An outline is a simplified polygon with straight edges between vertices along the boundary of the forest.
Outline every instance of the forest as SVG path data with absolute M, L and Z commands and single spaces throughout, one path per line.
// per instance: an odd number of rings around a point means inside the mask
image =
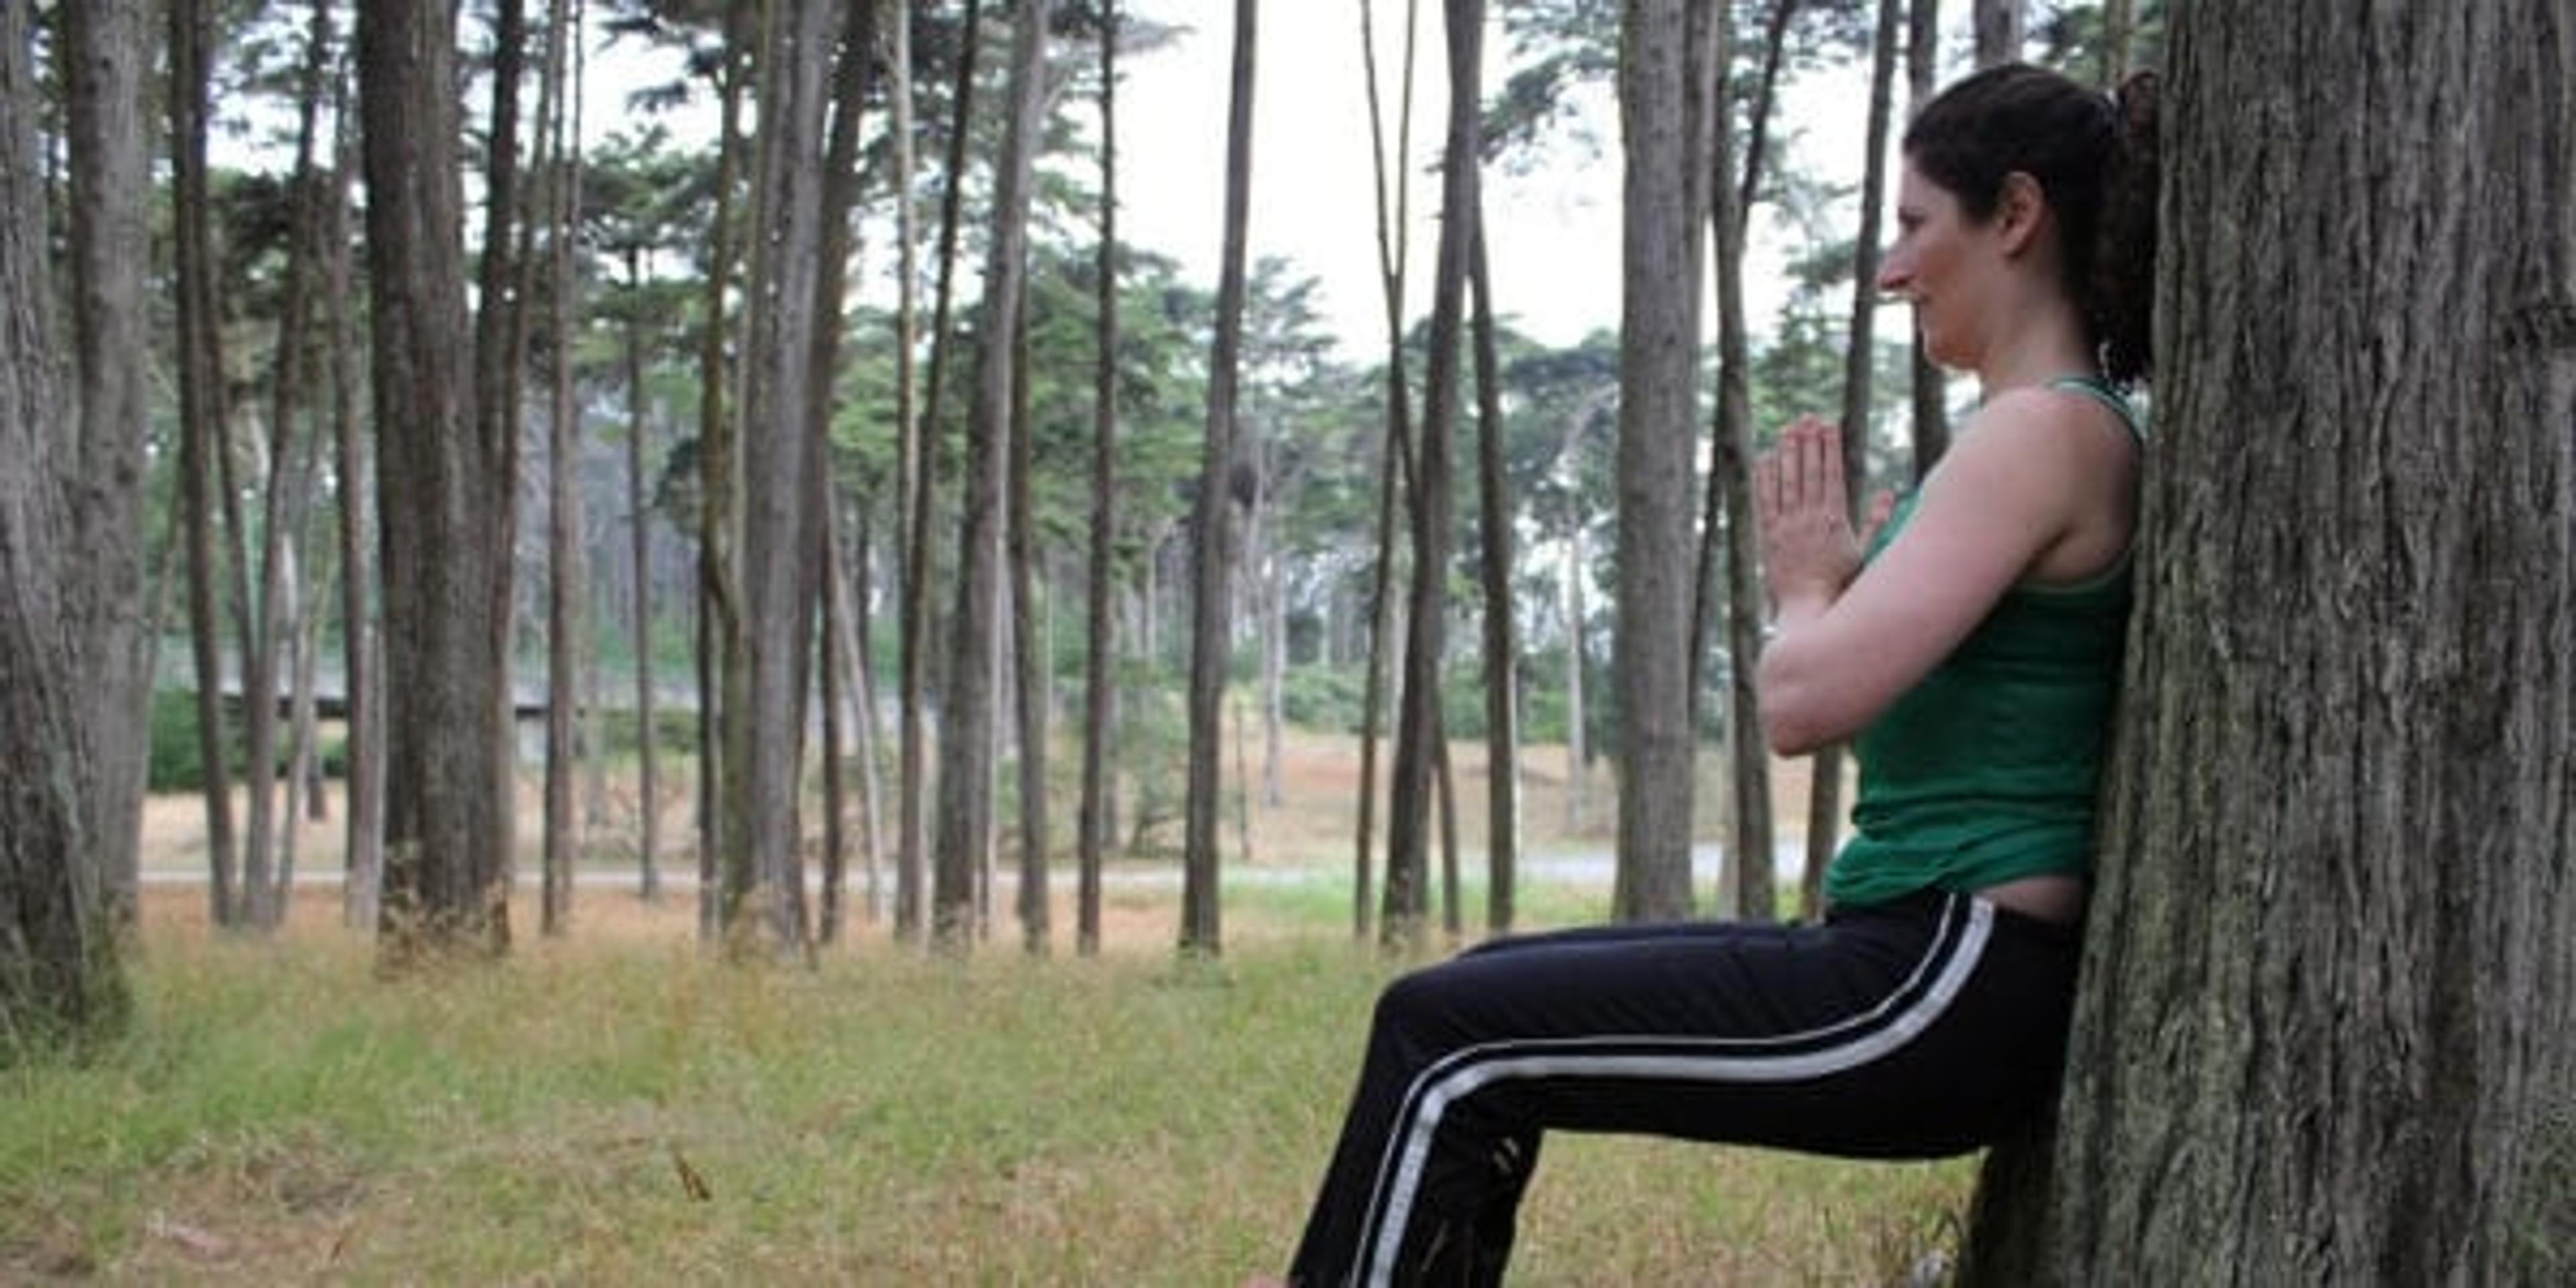
M 506 999 L 480 1043 L 547 1048 L 516 1027 L 564 994 L 601 1015 L 728 997 L 716 1029 L 651 1038 L 660 1053 L 563 1053 L 653 1089 L 621 1101 L 535 1092 L 501 1115 L 574 1120 L 695 1203 L 802 1145 L 689 1120 L 598 1121 L 670 1097 L 723 1097 L 728 1042 L 810 1052 L 829 1020 L 767 1012 L 772 989 L 848 987 L 865 1012 L 841 1043 L 923 1024 L 923 997 L 1001 1034 L 1049 1009 L 1148 1051 L 1257 1027 L 1292 1054 L 1247 1072 L 1224 1046 L 1150 1071 L 1101 1054 L 1087 1076 L 1247 1087 L 1253 1116 L 1203 1129 L 1174 1150 L 1185 1187 L 1233 1151 L 1287 1151 L 1243 1208 L 1154 1196 L 1168 1262 L 1126 1262 L 1020 1207 L 1048 1172 L 1052 1199 L 1107 1223 L 1125 1219 L 1083 1155 L 1022 1105 L 1007 1186 L 943 1180 L 952 1127 L 889 1140 L 932 1180 L 871 1212 L 963 1202 L 1009 1220 L 942 1228 L 891 1260 L 810 1231 L 706 1230 L 634 1260 L 586 1238 L 553 1267 L 405 1231 L 356 1264 L 396 1277 L 616 1276 L 1202 1282 L 1271 1257 L 1344 1070 L 1367 988 L 1402 963 L 1479 938 L 1596 919 L 1801 919 L 1844 829 L 1850 773 L 1840 750 L 1778 761 L 1764 749 L 1751 682 L 1766 617 L 1750 473 L 1778 427 L 1817 411 L 1841 426 L 1850 493 L 1904 490 L 1938 461 L 1977 393 L 1915 345 L 1877 285 L 1895 130 L 1955 75 L 2030 60 L 2105 87 L 2159 67 L 2181 106 L 2164 144 L 2152 484 L 2087 978 L 2060 1119 L 1979 1161 L 1915 1172 L 1747 1173 L 1670 1154 L 1570 1153 L 1561 1279 L 1669 1279 L 1708 1254 L 1689 1230 L 1752 1193 L 1867 1176 L 1848 1208 L 1718 1278 L 2095 1282 L 2103 1268 L 2539 1283 L 2576 1258 L 2576 35 L 2548 0 L 2477 2 L 2420 29 L 2378 13 L 2048 0 L 38 0 L 0 5 L 0 1065 L 37 1106 L 27 1137 L 0 1136 L 0 1194 L 28 1194 L 81 1153 L 213 1152 L 336 1195 L 255 1235 L 72 1196 L 0 1218 L 0 1274 L 330 1274 L 368 1204 L 437 1133 L 379 1118 L 88 1139 L 65 1124 L 117 1117 L 114 1089 L 56 1062 L 115 1064 L 193 1009 L 250 1033 L 263 1004 L 237 974 L 272 977 L 368 1050 L 423 1040 L 420 987 Z M 1373 179 L 1374 209 L 1331 211 L 1376 271 L 1356 285 L 1262 243 L 1327 216 L 1266 178 L 1254 105 L 1310 70 L 1264 60 L 1277 32 L 1328 28 L 1358 71 L 1367 129 L 1333 143 Z M 1528 322 L 1510 257 L 1547 247 L 1487 237 L 1508 202 L 1580 169 L 1618 208 L 1619 315 L 1574 340 Z M 1140 76 L 1210 69 L 1189 100 L 1223 118 L 1223 165 L 1142 189 L 1124 95 Z M 1152 210 L 1206 212 L 1216 266 L 1121 237 Z M 2361 141 L 2290 139 L 2295 114 L 2367 98 Z M 972 1056 L 989 1105 L 1046 1043 Z M 1016 955 L 1057 974 L 1026 995 L 981 958 Z M 2373 218 L 2302 225 L 2281 212 L 2351 200 Z M 2289 1031 L 2338 1057 L 2303 1064 L 2250 1034 Z M 456 1202 L 462 1173 L 411 1172 L 417 1200 Z M 919 1080 L 918 1070 L 834 1065 L 839 1077 Z

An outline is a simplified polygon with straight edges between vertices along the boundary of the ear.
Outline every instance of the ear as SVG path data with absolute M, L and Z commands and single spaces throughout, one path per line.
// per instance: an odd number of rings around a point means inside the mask
M 1994 223 L 2007 254 L 2019 255 L 2036 243 L 2041 229 L 2049 220 L 2050 212 L 2043 190 L 2034 176 L 2022 171 L 2013 171 L 2004 177 L 1997 202 Z

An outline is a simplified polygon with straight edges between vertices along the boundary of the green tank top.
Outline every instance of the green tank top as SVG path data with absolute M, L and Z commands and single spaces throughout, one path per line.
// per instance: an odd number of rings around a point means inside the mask
M 1828 868 L 1825 892 L 1829 903 L 1858 906 L 1884 902 L 1926 889 L 1965 891 L 2041 874 L 2083 874 L 2088 869 L 2099 771 L 2113 714 L 2132 593 L 2131 561 L 2125 553 L 2111 569 L 2079 585 L 2013 587 L 1963 642 L 1854 740 L 1860 776 L 1851 836 Z M 2142 441 L 2141 422 L 2123 398 L 2096 381 L 2066 377 L 2051 383 L 2104 401 Z M 1912 514 L 1911 496 L 1885 525 L 1869 553 L 1874 556 Z

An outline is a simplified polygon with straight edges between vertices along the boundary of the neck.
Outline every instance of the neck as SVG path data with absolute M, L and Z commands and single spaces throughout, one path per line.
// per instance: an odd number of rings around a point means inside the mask
M 2025 321 L 1998 337 L 1975 366 L 1985 398 L 1990 398 L 2013 389 L 2038 385 L 2066 375 L 2097 375 L 2097 362 L 2084 340 L 2084 328 L 2072 302 L 2053 289 L 2044 298 L 2029 300 L 2004 314 Z

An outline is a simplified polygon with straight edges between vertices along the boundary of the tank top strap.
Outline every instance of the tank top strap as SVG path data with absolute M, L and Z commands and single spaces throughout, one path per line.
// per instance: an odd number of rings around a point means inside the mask
M 2146 434 L 2143 420 L 2131 402 L 2115 388 L 2096 376 L 2068 375 L 2054 378 L 2046 383 L 2048 388 L 2078 393 L 2089 397 L 2113 411 L 2140 446 L 2144 446 Z

